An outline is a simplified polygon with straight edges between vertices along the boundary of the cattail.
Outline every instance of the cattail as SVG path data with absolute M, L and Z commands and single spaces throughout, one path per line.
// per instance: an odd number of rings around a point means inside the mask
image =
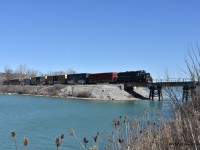
M 98 135 L 97 135 L 93 137 L 95 143 L 96 142 L 98 141 Z
M 25 135 L 23 142 L 23 143 L 25 147 L 26 150 L 26 146 L 28 145 L 28 139 Z
M 99 132 L 97 132 L 97 133 L 93 138 L 94 142 L 97 142 L 98 140 Z
M 71 134 L 69 135 L 72 135 L 81 145 L 84 149 L 86 149 L 86 145 L 83 145 L 83 144 L 75 134 L 75 132 L 72 128 L 69 133 Z
M 83 139 L 83 142 L 86 144 L 89 142 L 85 136 Z
M 65 139 L 64 138 L 64 134 L 65 133 L 61 134 L 61 140 Z
M 115 119 L 113 119 L 113 124 L 116 128 L 117 124 L 117 120 Z
M 70 130 L 70 135 L 74 135 L 75 134 L 74 130 Z
M 85 136 L 83 139 L 83 140 L 85 148 L 86 150 L 86 144 L 89 142 Z
M 117 125 L 120 125 L 120 121 L 117 121 Z
M 99 132 L 97 132 L 97 137 L 99 134 Z
M 129 122 L 129 118 L 126 116 L 124 116 L 124 123 Z
M 17 150 L 16 138 L 15 140 L 16 136 L 16 132 L 14 131 L 11 132 L 11 137 L 13 138 L 15 145 L 16 150 Z
M 94 142 L 97 142 L 98 140 L 98 136 L 95 136 L 94 138 Z
M 147 122 L 148 127 L 149 126 L 150 126 L 151 123 L 149 119 Z
M 60 146 L 60 138 L 58 136 L 55 141 L 57 148 Z
M 11 132 L 11 137 L 15 138 L 16 136 L 16 132 L 14 131 Z
M 124 141 L 124 139 L 123 138 L 119 138 L 118 141 L 119 143 L 123 143 Z

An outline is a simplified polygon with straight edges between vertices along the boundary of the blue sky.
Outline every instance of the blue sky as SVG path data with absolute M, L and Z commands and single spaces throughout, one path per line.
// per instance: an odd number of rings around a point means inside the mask
M 131 0 L 31 0 L 1 0 L 0 3 L 0 71 L 3 71 L 5 66 L 8 66 L 14 70 L 21 64 L 25 64 L 30 68 L 43 72 L 65 70 L 72 68 L 78 72 L 107 72 L 116 71 L 116 72 L 132 70 L 145 70 L 151 73 L 154 78 L 158 78 L 163 77 L 166 67 L 173 76 L 182 76 L 183 74 L 181 70 L 185 68 L 184 58 L 185 58 L 187 49 L 190 45 L 200 41 L 200 1 L 190 0 Z

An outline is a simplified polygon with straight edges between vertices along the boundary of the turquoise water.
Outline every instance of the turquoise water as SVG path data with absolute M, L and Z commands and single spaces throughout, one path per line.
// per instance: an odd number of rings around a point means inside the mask
M 92 137 L 97 133 L 95 132 L 100 132 L 100 139 L 101 137 L 101 133 L 105 131 L 113 131 L 112 122 L 113 118 L 117 118 L 121 115 L 125 115 L 132 116 L 137 114 L 142 113 L 145 107 L 151 110 L 155 109 L 159 109 L 163 111 L 165 115 L 169 115 L 169 108 L 166 101 L 125 101 L 120 102 L 108 101 L 94 101 L 88 100 L 70 99 L 66 99 L 43 97 L 24 96 L 16 95 L 0 95 L 0 150 L 15 150 L 14 142 L 10 135 L 10 131 L 15 130 L 17 135 L 16 138 L 18 149 L 19 150 L 23 149 L 23 140 L 24 136 L 27 136 L 29 140 L 29 145 L 28 143 L 27 149 L 34 150 L 56 150 L 55 142 L 55 138 L 63 133 L 65 134 L 65 138 L 62 144 L 62 150 L 66 149 L 69 150 L 83 149 L 74 137 L 69 135 L 69 130 L 74 129 L 76 134 L 82 141 L 83 137 L 87 137 L 89 140 L 89 145 L 92 144 Z

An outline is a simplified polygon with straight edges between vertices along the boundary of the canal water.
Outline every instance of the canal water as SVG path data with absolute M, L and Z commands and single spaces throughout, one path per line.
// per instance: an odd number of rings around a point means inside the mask
M 69 131 L 72 129 L 74 130 L 76 135 L 81 141 L 85 137 L 89 138 L 89 142 L 92 146 L 92 137 L 95 136 L 96 132 L 100 132 L 100 137 L 101 139 L 101 134 L 107 131 L 111 132 L 114 129 L 112 125 L 112 120 L 115 118 L 126 115 L 130 117 L 142 113 L 146 109 L 152 111 L 156 109 L 160 111 L 165 115 L 169 117 L 170 112 L 168 106 L 167 101 L 160 101 L 156 100 L 152 101 L 143 100 L 139 101 L 103 101 L 72 99 L 51 98 L 47 97 L 21 96 L 19 95 L 0 95 L 0 150 L 15 150 L 13 138 L 11 138 L 10 132 L 14 130 L 16 131 L 16 142 L 19 150 L 23 149 L 23 140 L 24 136 L 27 136 L 29 140 L 29 145 L 28 143 L 27 149 L 34 150 L 56 150 L 55 141 L 56 137 L 61 135 L 63 133 L 65 134 L 65 138 L 62 142 L 62 150 L 73 150 L 82 149 L 81 145 L 77 141 L 74 137 L 69 135 Z

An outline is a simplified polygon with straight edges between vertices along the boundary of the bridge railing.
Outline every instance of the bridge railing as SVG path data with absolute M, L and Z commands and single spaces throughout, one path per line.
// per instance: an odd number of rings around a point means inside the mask
M 167 79 L 153 79 L 153 83 L 157 83 L 170 82 L 191 82 L 191 79 L 189 78 L 171 78 Z

